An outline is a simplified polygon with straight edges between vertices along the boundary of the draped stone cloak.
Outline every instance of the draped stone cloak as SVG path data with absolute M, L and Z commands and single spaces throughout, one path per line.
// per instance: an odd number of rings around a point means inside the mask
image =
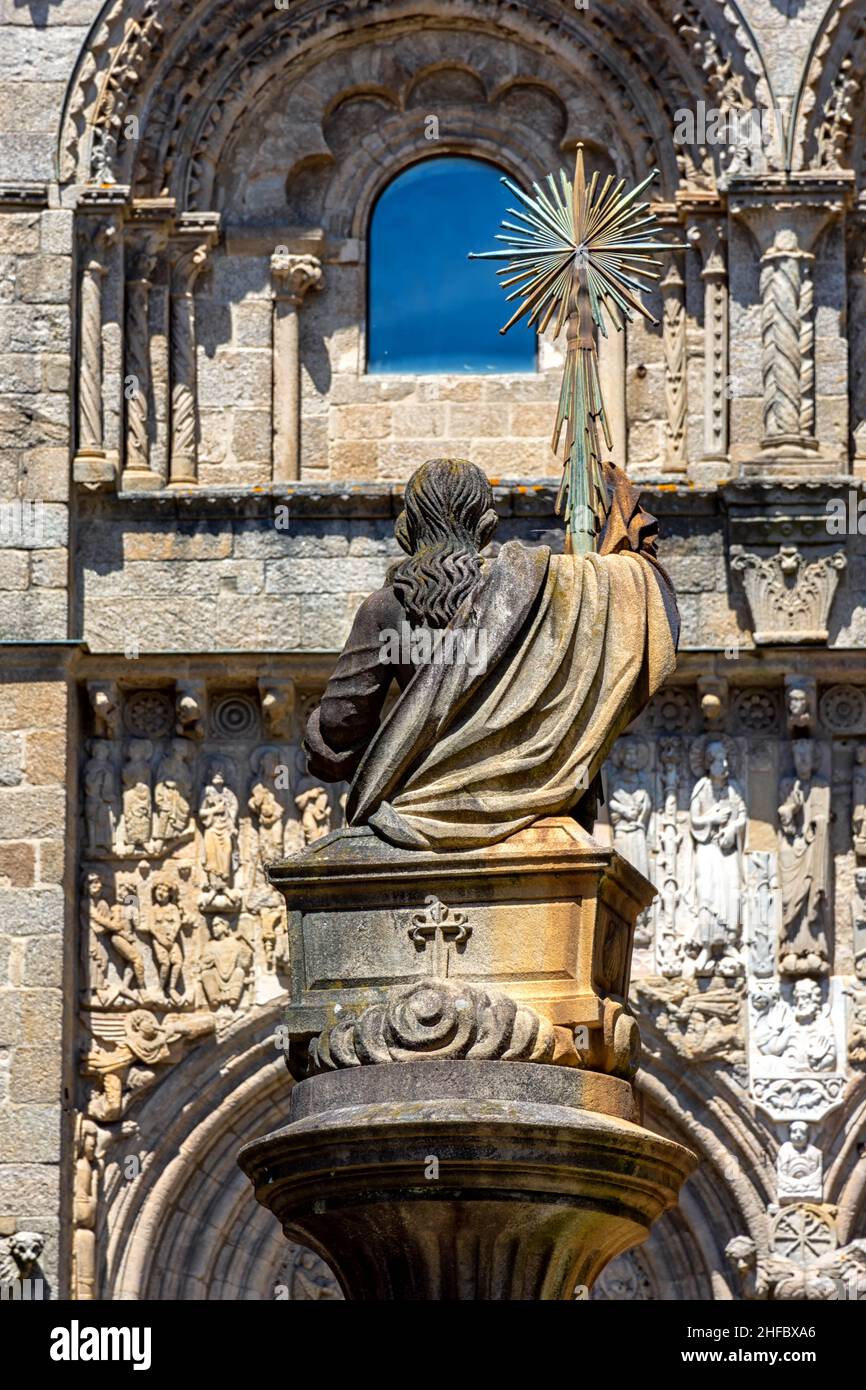
M 453 617 L 450 626 L 478 630 L 487 638 L 485 668 L 464 661 L 420 666 L 360 756 L 345 809 L 349 825 L 369 824 L 391 842 L 410 848 L 467 849 L 493 844 L 543 817 L 572 812 L 590 788 L 615 739 L 643 708 L 674 668 L 678 616 L 671 583 L 654 558 L 654 521 L 637 507 L 636 495 L 623 478 L 602 542 L 602 553 L 583 556 L 553 554 L 547 546 L 528 547 L 514 540 L 503 545 L 498 558 L 487 566 L 481 583 Z M 317 715 L 308 726 L 307 745 L 313 771 L 316 756 L 327 752 Z

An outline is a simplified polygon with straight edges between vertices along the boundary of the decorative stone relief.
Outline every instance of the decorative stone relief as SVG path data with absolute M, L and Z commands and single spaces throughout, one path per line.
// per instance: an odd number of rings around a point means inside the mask
M 780 1147 L 777 1157 L 777 1194 L 780 1203 L 794 1202 L 821 1202 L 823 1198 L 823 1159 L 820 1149 L 809 1142 L 809 1127 L 804 1121 L 793 1121 L 789 1127 L 789 1137 Z
M 750 1065 L 752 1092 L 757 1103 L 775 1120 L 817 1120 L 841 1100 L 846 1079 L 839 1069 L 845 1058 L 844 1027 L 844 999 L 833 980 L 830 991 L 819 980 L 803 978 L 790 983 L 772 980 L 756 981 L 750 989 Z
M 782 545 L 774 556 L 747 552 L 740 546 L 731 547 L 732 569 L 742 574 L 744 587 L 751 609 L 755 644 L 823 643 L 828 640 L 828 624 L 830 609 L 846 559 L 842 550 L 808 562 L 796 546 Z
M 780 783 L 779 826 L 779 874 L 782 904 L 782 930 L 779 949 L 780 970 L 787 975 L 825 973 L 829 972 L 830 862 L 829 822 L 830 812 L 830 790 L 828 782 L 818 772 L 820 748 L 813 740 L 797 739 L 791 745 L 795 776 L 785 776 Z
M 41 1232 L 22 1230 L 13 1233 L 8 1239 L 5 1250 L 0 1255 L 0 1287 L 7 1287 L 24 1284 L 25 1281 L 32 1281 L 40 1279 L 40 1263 L 46 1240 Z
M 744 849 L 747 813 L 745 800 L 729 766 L 729 745 L 724 740 L 709 738 L 693 742 L 691 758 L 693 772 L 702 773 L 692 791 L 689 810 L 689 826 L 694 845 L 694 873 L 693 898 L 697 915 L 696 941 L 700 948 L 695 961 L 695 974 L 732 973 L 742 968 L 738 952 L 741 936 L 745 880 Z
M 327 833 L 340 821 L 342 788 L 324 789 L 306 776 L 303 755 L 293 738 L 293 684 L 274 678 L 262 691 L 207 691 L 202 681 L 179 680 L 176 686 L 122 692 L 104 683 L 89 688 L 96 736 L 87 740 L 82 771 L 83 861 L 80 921 L 83 1111 L 91 1123 L 113 1126 L 188 1048 L 230 1028 L 238 1017 L 282 993 L 288 961 L 285 903 L 267 882 L 264 865 Z M 260 745 L 262 725 L 288 736 L 287 742 Z M 81 1249 L 89 1246 L 88 1226 L 81 1224 Z
M 750 1236 L 738 1236 L 728 1243 L 725 1253 L 733 1269 L 740 1297 L 747 1299 L 782 1301 L 797 1300 L 866 1299 L 866 1241 L 856 1240 L 840 1248 L 832 1208 L 801 1202 L 781 1209 L 772 1220 L 767 1247 L 762 1250 Z

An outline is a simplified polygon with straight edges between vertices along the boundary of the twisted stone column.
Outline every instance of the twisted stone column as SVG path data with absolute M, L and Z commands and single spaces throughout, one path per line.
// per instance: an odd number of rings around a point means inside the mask
M 129 277 L 126 286 L 124 392 L 126 407 L 126 443 L 123 482 L 126 487 L 159 486 L 161 479 L 151 468 L 150 453 L 150 414 L 151 392 L 149 302 L 155 257 L 149 245 L 145 244 L 132 251 Z
M 307 254 L 293 254 L 279 247 L 271 257 L 271 268 L 274 306 L 272 348 L 273 370 L 272 437 L 272 477 L 275 482 L 291 481 L 300 478 L 300 419 L 301 375 L 299 311 L 307 291 L 321 286 L 322 266 L 317 257 Z
M 94 229 L 90 226 L 81 235 L 82 261 L 79 284 L 79 338 L 77 440 L 75 463 L 75 475 L 84 481 L 96 481 L 113 476 L 113 468 L 108 465 L 104 441 L 103 390 L 102 314 L 103 280 L 107 273 L 106 257 L 117 234 L 117 228 L 112 222 Z
M 798 440 L 804 432 L 801 426 L 801 413 L 814 424 L 814 411 L 803 407 L 802 383 L 809 384 L 813 370 L 812 357 L 814 349 L 811 315 L 803 316 L 803 264 L 813 262 L 814 256 L 798 248 L 796 233 L 788 228 L 778 232 L 773 245 L 762 257 L 760 282 L 762 301 L 762 368 L 764 395 L 763 415 L 765 443 Z

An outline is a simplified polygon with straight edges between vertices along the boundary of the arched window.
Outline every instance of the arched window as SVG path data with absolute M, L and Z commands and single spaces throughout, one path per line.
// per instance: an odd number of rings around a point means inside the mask
M 521 323 L 502 336 L 498 331 L 512 314 L 495 272 L 499 262 L 468 261 L 468 252 L 494 249 L 497 226 L 514 200 L 500 182 L 501 171 L 488 163 L 469 157 L 444 156 L 424 160 L 401 173 L 380 195 L 371 218 L 369 242 L 368 371 L 377 372 L 436 373 L 489 373 L 532 372 L 536 366 L 535 332 Z

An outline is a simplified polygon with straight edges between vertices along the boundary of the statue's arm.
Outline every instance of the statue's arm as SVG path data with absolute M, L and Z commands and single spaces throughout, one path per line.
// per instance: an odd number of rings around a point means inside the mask
M 401 623 L 406 620 L 402 606 L 391 588 L 387 585 L 366 599 L 357 613 L 351 631 L 318 707 L 308 721 L 304 746 L 311 775 L 327 782 L 347 780 L 353 776 L 362 755 L 378 727 L 383 706 L 396 670 L 388 654 L 392 646 L 391 634 L 399 645 Z

